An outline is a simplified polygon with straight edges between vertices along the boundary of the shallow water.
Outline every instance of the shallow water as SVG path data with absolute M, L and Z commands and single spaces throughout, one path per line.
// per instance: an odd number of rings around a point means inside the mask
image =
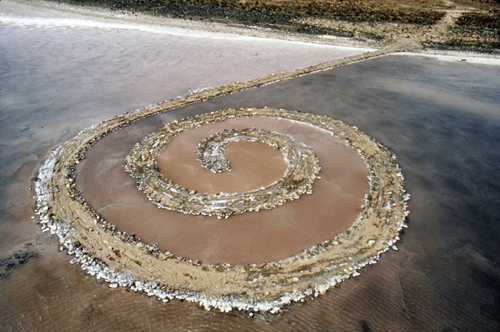
M 33 192 L 28 190 L 39 165 L 51 150 L 87 126 L 137 107 L 176 96 L 192 89 L 260 76 L 266 73 L 257 71 L 259 61 L 251 62 L 254 46 L 230 45 L 231 53 L 243 49 L 239 59 L 198 56 L 210 62 L 198 65 L 194 52 L 177 52 L 187 61 L 169 60 L 168 50 L 158 51 L 158 45 L 168 44 L 169 36 L 147 34 L 127 31 L 59 27 L 41 28 L 2 23 L 0 30 L 0 85 L 0 163 L 3 171 L 0 180 L 0 258 L 10 257 L 14 250 L 22 250 L 26 261 L 19 259 L 0 279 L 0 329 L 8 331 L 52 330 L 215 330 L 272 331 L 295 330 L 370 331 L 495 331 L 500 329 L 499 241 L 500 197 L 500 155 L 498 148 L 500 141 L 500 67 L 450 62 L 414 56 L 387 56 L 246 91 L 187 107 L 163 116 L 165 120 L 228 107 L 271 107 L 327 114 L 356 126 L 395 152 L 406 180 L 406 188 L 411 195 L 409 225 L 395 251 L 384 254 L 378 263 L 361 271 L 361 276 L 346 281 L 317 298 L 293 305 L 284 313 L 276 315 L 206 312 L 194 304 L 176 301 L 164 304 L 146 296 L 121 289 L 112 289 L 69 263 L 71 257 L 59 251 L 56 237 L 41 233 L 33 216 Z M 311 49 L 305 46 L 304 59 L 289 65 L 299 67 L 329 59 L 328 51 L 314 59 Z M 281 70 L 283 56 L 271 60 L 270 70 Z M 203 66 L 220 66 L 220 70 L 204 71 Z M 295 61 L 299 57 L 294 49 L 288 58 Z M 213 50 L 220 50 L 224 43 L 220 40 Z M 140 37 L 155 42 L 140 44 Z M 209 45 L 208 39 L 194 42 Z M 168 67 L 176 74 L 168 76 Z
M 261 118 L 230 120 L 204 126 L 181 133 L 168 144 L 159 157 L 171 158 L 169 162 L 159 161 L 158 165 L 174 182 L 191 190 L 216 188 L 215 193 L 233 188 L 241 190 L 231 174 L 213 174 L 200 166 L 195 154 L 196 144 L 204 138 L 228 128 L 256 128 L 272 130 L 289 135 L 313 148 L 320 161 L 321 177 L 314 182 L 312 195 L 304 195 L 295 201 L 287 202 L 282 206 L 258 212 L 248 212 L 225 219 L 187 215 L 158 208 L 148 201 L 144 193 L 136 189 L 133 179 L 124 170 L 125 157 L 134 144 L 163 125 L 163 114 L 129 126 L 109 135 L 97 143 L 87 154 L 87 158 L 77 166 L 77 190 L 82 192 L 82 197 L 106 220 L 118 226 L 120 230 L 135 234 L 145 242 L 151 244 L 157 243 L 162 250 L 167 250 L 175 255 L 209 264 L 225 263 L 236 264 L 258 264 L 286 259 L 327 240 L 349 228 L 359 217 L 365 194 L 369 193 L 367 165 L 357 152 L 340 139 L 333 137 L 330 133 L 307 124 L 300 124 L 289 120 Z M 183 116 L 183 110 L 175 110 L 168 115 Z M 284 169 L 278 169 L 277 180 L 283 175 Z M 255 172 L 254 177 L 262 173 L 260 169 Z M 239 181 L 246 183 L 247 176 Z M 271 166 L 263 160 L 264 167 Z

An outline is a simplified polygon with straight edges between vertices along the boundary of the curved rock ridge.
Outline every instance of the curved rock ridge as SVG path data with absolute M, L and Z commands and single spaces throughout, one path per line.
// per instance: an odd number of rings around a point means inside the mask
M 40 169 L 36 185 L 38 212 L 43 230 L 49 230 L 58 236 L 62 247 L 67 248 L 69 254 L 75 254 L 72 263 L 79 262 L 85 271 L 109 282 L 111 287 L 129 287 L 136 291 L 143 291 L 164 301 L 176 298 L 196 302 L 208 309 L 215 308 L 226 312 L 234 309 L 277 313 L 284 306 L 308 296 L 317 296 L 348 277 L 359 275 L 358 270 L 367 265 L 376 263 L 382 253 L 396 246 L 400 232 L 406 225 L 408 195 L 403 188 L 403 177 L 396 161 L 396 156 L 380 144 L 355 127 L 323 115 L 273 109 L 230 109 L 199 116 L 200 121 L 210 118 L 228 118 L 263 116 L 294 120 L 316 126 L 349 143 L 365 160 L 370 170 L 370 193 L 366 195 L 361 216 L 348 230 L 297 255 L 282 261 L 262 264 L 236 265 L 205 265 L 174 256 L 121 231 L 103 219 L 80 197 L 75 188 L 74 167 L 94 142 L 107 133 L 152 114 L 172 109 L 190 101 L 189 97 L 184 100 L 172 100 L 119 116 L 86 129 L 54 151 Z
M 217 112 L 171 122 L 163 128 L 147 137 L 133 148 L 127 158 L 126 170 L 135 178 L 138 188 L 144 191 L 151 200 L 160 207 L 166 209 L 194 215 L 213 216 L 220 218 L 228 218 L 232 215 L 265 209 L 271 209 L 288 201 L 295 200 L 305 193 L 312 194 L 312 184 L 318 176 L 320 169 L 319 162 L 312 149 L 288 135 L 252 128 L 238 130 L 230 129 L 214 135 L 200 142 L 196 153 L 202 166 L 215 173 L 226 171 L 230 171 L 230 163 L 224 156 L 224 148 L 232 142 L 245 141 L 262 141 L 283 153 L 288 166 L 283 177 L 273 183 L 255 190 L 231 193 L 206 194 L 187 189 L 176 184 L 159 172 L 156 160 L 161 151 L 170 140 L 183 131 L 198 127 L 204 124 L 219 121 L 224 121 L 227 117 L 223 117 Z

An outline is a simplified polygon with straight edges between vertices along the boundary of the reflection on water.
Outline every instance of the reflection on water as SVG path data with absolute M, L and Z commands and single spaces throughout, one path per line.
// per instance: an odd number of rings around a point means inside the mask
M 395 152 L 406 179 L 406 189 L 412 194 L 410 224 L 397 251 L 384 255 L 379 263 L 315 300 L 297 304 L 279 316 L 208 313 L 193 304 L 176 301 L 164 304 L 141 294 L 130 293 L 123 289 L 111 289 L 97 280 L 83 275 L 79 267 L 69 264 L 70 257 L 59 251 L 56 238 L 40 234 L 38 226 L 31 220 L 32 194 L 27 189 L 34 172 L 49 150 L 76 134 L 80 129 L 135 107 L 175 96 L 192 87 L 217 84 L 203 78 L 221 77 L 216 70 L 200 79 L 180 81 L 186 71 L 193 76 L 198 69 L 188 67 L 172 78 L 167 89 L 161 75 L 148 80 L 141 69 L 154 73 L 165 58 L 149 57 L 146 51 L 129 57 L 126 45 L 131 39 L 113 30 L 109 36 L 100 30 L 46 29 L 29 29 L 3 24 L 0 33 L 2 39 L 17 42 L 1 43 L 0 137 L 1 189 L 0 253 L 2 258 L 10 256 L 14 250 L 36 251 L 40 255 L 10 270 L 0 281 L 0 330 L 8 330 L 208 330 L 280 331 L 287 330 L 393 331 L 498 330 L 500 303 L 499 267 L 500 172 L 499 67 L 460 63 L 456 64 L 416 57 L 388 56 L 290 80 L 187 107 L 182 111 L 188 114 L 230 107 L 273 107 L 323 113 L 357 126 Z M 229 57 L 220 62 L 221 67 L 236 72 L 240 64 L 230 62 Z M 23 249 L 26 242 L 34 243 L 29 249 Z M 79 54 L 72 63 L 72 52 Z

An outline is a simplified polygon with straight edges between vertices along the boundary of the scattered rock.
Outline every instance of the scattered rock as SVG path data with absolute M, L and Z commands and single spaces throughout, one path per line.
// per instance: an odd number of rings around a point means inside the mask
M 0 260 L 0 279 L 6 278 L 9 272 L 14 269 L 20 266 L 26 264 L 30 260 L 34 258 L 38 258 L 39 254 L 36 252 L 31 250 L 32 244 L 27 244 L 24 249 L 14 252 L 10 257 Z

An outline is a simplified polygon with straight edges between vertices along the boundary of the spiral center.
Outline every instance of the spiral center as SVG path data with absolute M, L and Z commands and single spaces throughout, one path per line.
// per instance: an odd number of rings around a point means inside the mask
M 157 163 L 160 173 L 181 186 L 201 193 L 216 194 L 220 192 L 233 193 L 254 190 L 279 180 L 284 174 L 287 168 L 283 153 L 262 142 L 239 141 L 229 144 L 225 149 L 225 158 L 230 162 L 231 168 L 230 172 L 213 173 L 202 167 L 194 152 L 199 141 L 197 136 L 204 133 L 203 127 L 184 132 L 173 139 L 158 156 Z

